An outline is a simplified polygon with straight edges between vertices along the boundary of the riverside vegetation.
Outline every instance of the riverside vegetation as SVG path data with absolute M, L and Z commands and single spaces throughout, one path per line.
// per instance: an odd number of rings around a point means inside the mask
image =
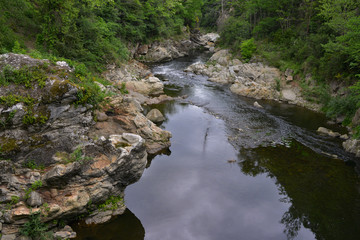
M 1 183 L 10 187 L 1 192 L 1 206 L 5 206 L 0 215 L 0 231 L 7 236 L 20 233 L 34 238 L 45 236 L 44 231 L 50 228 L 62 229 L 64 224 L 53 223 L 59 219 L 68 223 L 74 214 L 83 215 L 88 223 L 101 223 L 124 211 L 123 196 L 125 187 L 139 179 L 146 165 L 146 154 L 154 154 L 169 146 L 170 133 L 159 128 L 143 116 L 141 104 L 156 103 L 171 99 L 163 95 L 163 86 L 160 80 L 152 76 L 148 69 L 133 58 L 148 62 L 170 60 L 187 54 L 201 43 L 213 46 L 212 39 L 199 40 L 199 28 L 204 31 L 217 30 L 221 35 L 219 43 L 221 47 L 231 49 L 230 54 L 247 62 L 264 61 L 278 68 L 283 72 L 289 71 L 308 100 L 323 104 L 323 111 L 330 117 L 335 119 L 340 117 L 343 124 L 353 126 L 355 138 L 360 136 L 359 121 L 351 121 L 360 105 L 360 61 L 358 53 L 360 49 L 360 21 L 358 0 L 287 0 L 280 1 L 260 0 L 160 0 L 83 0 L 20 0 L 6 1 L 0 0 L 0 142 Z M 59 237 L 67 238 L 73 236 L 68 227 L 59 232 Z M 278 92 L 281 87 L 280 78 L 276 78 L 274 87 Z M 165 58 L 155 55 L 166 51 Z M 89 205 L 99 207 L 88 211 Z M 24 226 L 24 219 L 30 220 Z

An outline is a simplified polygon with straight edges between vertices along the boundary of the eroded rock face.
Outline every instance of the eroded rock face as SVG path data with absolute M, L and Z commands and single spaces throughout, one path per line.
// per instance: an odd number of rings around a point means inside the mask
M 14 226 L 21 226 L 32 213 L 39 212 L 43 212 L 43 221 L 48 222 L 59 219 L 72 220 L 75 215 L 87 214 L 95 210 L 106 220 L 117 214 L 121 214 L 124 210 L 125 206 L 122 200 L 125 187 L 139 180 L 145 168 L 147 161 L 147 155 L 145 145 L 145 140 L 139 136 L 134 134 L 125 133 L 121 135 L 112 135 L 107 138 L 102 138 L 92 144 L 87 145 L 83 147 L 84 154 L 92 158 L 79 160 L 65 164 L 58 164 L 50 166 L 44 172 L 28 169 L 24 169 L 17 173 L 10 173 L 2 175 L 1 186 L 7 186 L 7 191 L 2 191 L 0 196 L 1 200 L 0 204 L 7 204 L 9 206 L 5 212 L 4 216 L 0 217 L 5 223 L 3 226 L 3 232 L 10 234 Z M 30 197 L 26 203 L 26 189 L 31 189 L 31 176 L 38 175 L 42 185 L 38 188 L 31 191 Z M 104 206 L 102 211 L 98 206 L 112 196 L 117 196 L 116 201 L 111 203 L 119 205 L 108 207 Z M 17 196 L 17 203 L 11 201 L 11 196 Z M 11 163 L 13 167 L 17 168 L 16 164 Z M 34 207 L 30 211 L 30 204 Z M 47 203 L 45 208 L 43 203 Z M 97 215 L 93 214 L 93 219 Z M 14 230 L 15 235 L 18 232 Z
M 0 96 L 6 96 L 10 99 L 15 94 L 21 94 L 22 100 L 9 105 L 5 100 L 0 100 L 0 121 L 4 123 L 0 129 L 1 156 L 0 161 L 0 207 L 6 211 L 0 212 L 1 234 L 8 236 L 13 235 L 17 236 L 20 228 L 34 212 L 42 212 L 43 220 L 51 224 L 54 219 L 72 220 L 77 216 L 91 214 L 88 223 L 97 223 L 106 221 L 115 215 L 122 214 L 126 207 L 122 201 L 125 187 L 139 180 L 146 166 L 148 153 L 154 153 L 169 147 L 171 134 L 159 128 L 142 114 L 143 109 L 140 103 L 165 101 L 170 99 L 163 95 L 153 98 L 147 95 L 162 93 L 163 86 L 160 80 L 152 76 L 150 71 L 139 62 L 134 61 L 125 66 L 110 68 L 105 74 L 113 84 L 105 86 L 98 83 L 99 88 L 105 92 L 110 91 L 116 95 L 108 98 L 104 108 L 94 112 L 93 106 L 77 104 L 80 87 L 67 80 L 72 70 L 65 62 L 54 63 L 41 84 L 37 82 L 29 86 L 11 84 L 5 87 L 0 87 Z M 9 54 L 4 56 L 0 54 L 0 70 L 8 64 L 13 64 L 19 69 L 24 66 L 41 67 L 49 63 L 45 60 L 34 60 L 25 55 Z M 127 95 L 126 83 L 133 81 L 144 83 L 144 93 L 137 93 L 130 90 Z M 35 114 L 31 116 L 31 125 L 23 121 L 30 110 Z M 59 236 L 72 236 L 72 231 L 58 231 Z M 111 206 L 102 205 L 106 200 L 113 197 Z M 34 170 L 41 166 L 42 170 Z
M 78 99 L 79 87 L 70 82 L 68 78 L 72 70 L 67 64 L 60 63 L 46 67 L 49 64 L 47 60 L 37 60 L 25 55 L 15 54 L 5 54 L 0 56 L 0 72 L 7 66 L 17 69 L 24 67 L 44 68 L 45 74 L 42 78 L 43 83 L 37 82 L 33 82 L 30 86 L 11 84 L 5 87 L 0 87 L 0 95 L 3 99 L 0 103 L 0 122 L 4 123 L 0 130 L 0 144 L 2 148 L 2 156 L 17 162 L 23 162 L 29 160 L 35 160 L 37 164 L 48 165 L 54 163 L 49 156 L 58 151 L 70 151 L 75 146 L 79 144 L 85 139 L 90 126 L 94 124 L 91 105 L 76 105 L 75 103 Z M 15 99 L 15 104 L 11 103 L 11 99 Z
M 172 60 L 181 57 L 187 56 L 194 50 L 200 46 L 200 44 L 194 42 L 185 37 L 185 39 L 177 41 L 171 39 L 160 42 L 155 42 L 151 44 L 147 45 L 143 45 L 139 46 L 136 52 L 135 58 L 142 62 L 152 62 L 150 63 L 159 62 L 164 62 Z

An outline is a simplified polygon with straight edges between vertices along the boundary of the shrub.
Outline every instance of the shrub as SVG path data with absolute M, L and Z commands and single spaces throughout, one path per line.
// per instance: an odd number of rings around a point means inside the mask
M 41 218 L 40 213 L 32 213 L 30 216 L 30 217 L 29 221 L 24 224 L 20 231 L 21 234 L 25 236 L 31 237 L 33 239 L 40 239 L 42 240 L 49 239 L 46 233 L 47 227 L 47 225 L 41 221 Z
M 254 38 L 252 38 L 247 40 L 246 40 L 241 43 L 241 54 L 243 59 L 248 62 L 249 61 L 256 50 L 256 46 L 254 42 Z

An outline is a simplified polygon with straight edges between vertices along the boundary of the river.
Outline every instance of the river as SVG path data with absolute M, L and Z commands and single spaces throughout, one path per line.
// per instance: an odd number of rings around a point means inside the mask
M 360 185 L 354 157 L 343 150 L 339 140 L 317 135 L 316 130 L 320 125 L 343 133 L 344 129 L 327 123 L 327 119 L 323 115 L 299 107 L 270 101 L 258 101 L 264 108 L 257 108 L 253 106 L 254 99 L 245 98 L 232 94 L 227 86 L 209 82 L 206 77 L 183 72 L 189 64 L 199 61 L 206 61 L 208 54 L 200 54 L 195 56 L 184 58 L 153 66 L 153 73 L 165 82 L 167 95 L 178 96 L 187 95 L 187 99 L 154 106 L 164 113 L 166 120 L 161 127 L 173 133 L 171 151 L 149 160 L 148 166 L 140 181 L 127 188 L 125 201 L 128 208 L 124 215 L 118 217 L 106 224 L 89 227 L 75 227 L 80 240 L 109 240 L 113 239 L 134 240 L 142 239 L 151 240 L 214 240 L 305 239 L 358 239 L 360 235 Z

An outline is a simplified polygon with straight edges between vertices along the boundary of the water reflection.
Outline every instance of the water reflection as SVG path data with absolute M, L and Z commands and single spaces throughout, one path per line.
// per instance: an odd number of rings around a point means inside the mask
M 94 225 L 88 226 L 80 224 L 73 226 L 74 229 L 77 233 L 77 239 L 86 240 L 143 240 L 145 236 L 145 230 L 140 220 L 127 208 L 124 214 L 113 219 L 109 222 L 105 224 L 99 225 Z
M 239 156 L 242 160 L 238 163 L 243 173 L 254 177 L 264 173 L 275 181 L 280 193 L 284 196 L 281 201 L 291 204 L 290 208 L 282 216 L 281 222 L 285 227 L 284 231 L 289 239 L 295 238 L 302 226 L 310 229 L 315 235 L 317 239 L 354 239 L 360 235 L 360 228 L 355 226 L 360 226 L 360 209 L 359 178 L 353 169 L 340 160 L 327 158 L 323 156 L 319 155 L 294 140 L 289 146 L 265 147 L 261 147 L 250 150 L 243 149 Z

